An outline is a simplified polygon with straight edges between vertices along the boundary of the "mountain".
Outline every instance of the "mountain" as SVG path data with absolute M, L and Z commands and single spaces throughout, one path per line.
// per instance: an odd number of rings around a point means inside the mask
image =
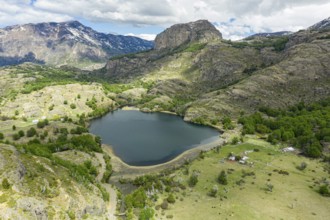
M 174 25 L 156 37 L 155 49 L 147 52 L 123 57 L 118 59 L 110 59 L 104 69 L 98 73 L 108 79 L 115 79 L 124 82 L 140 79 L 146 81 L 153 82 L 154 86 L 149 90 L 147 96 L 151 101 L 140 107 L 146 107 L 152 110 L 156 106 L 161 106 L 167 110 L 176 111 L 184 116 L 185 120 L 198 122 L 215 120 L 222 115 L 239 115 L 239 111 L 253 112 L 262 106 L 277 108 L 282 108 L 293 105 L 301 101 L 311 102 L 330 96 L 330 52 L 329 31 L 324 29 L 310 33 L 310 30 L 304 30 L 289 35 L 276 37 L 266 37 L 251 41 L 236 42 L 221 40 L 221 33 L 216 34 L 213 28 L 209 28 L 201 30 L 192 28 L 187 32 L 184 27 L 194 27 L 194 22 L 179 26 Z M 180 36 L 180 32 L 191 37 L 195 32 L 200 36 L 219 36 L 210 40 L 185 37 L 179 40 L 170 36 Z M 162 48 L 169 48 L 169 50 L 162 50 Z M 160 100 L 167 100 L 165 104 Z M 166 109 L 169 105 L 173 109 Z M 210 22 L 207 26 L 211 26 Z
M 258 33 L 250 36 L 246 38 L 245 39 L 245 40 L 249 40 L 262 37 L 277 37 L 286 36 L 291 34 L 294 32 L 286 31 L 280 31 L 280 32 L 264 33 Z
M 56 23 L 52 22 L 48 23 L 17 25 L 0 29 L 0 66 L 16 64 L 27 62 L 43 63 L 58 66 L 67 64 L 80 67 L 90 65 L 94 63 L 104 63 L 109 57 L 146 50 L 153 48 L 153 42 L 148 41 L 135 37 L 100 33 L 90 28 L 85 26 L 77 21 L 69 21 L 71 22 Z
M 329 30 L 330 28 L 330 17 L 328 18 L 323 20 L 319 22 L 308 28 L 310 30 L 316 31 L 325 30 Z

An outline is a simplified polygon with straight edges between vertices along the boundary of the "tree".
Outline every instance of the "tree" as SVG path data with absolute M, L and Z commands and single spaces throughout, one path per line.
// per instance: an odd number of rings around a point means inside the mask
M 139 220 L 148 220 L 152 219 L 152 218 L 154 215 L 154 210 L 152 208 L 148 207 L 147 207 L 143 209 L 142 209 L 139 216 Z
M 322 185 L 321 187 L 320 185 L 319 192 L 322 196 L 330 197 L 330 193 L 327 185 Z
M 10 184 L 7 178 L 4 178 L 2 181 L 2 187 L 5 189 L 9 189 L 10 188 Z
M 0 140 L 3 140 L 4 138 L 4 134 L 2 133 L 0 133 Z
M 175 204 L 175 198 L 173 194 L 170 194 L 167 199 L 168 202 L 173 204 L 174 202 Z
M 77 108 L 76 107 L 76 106 L 73 102 L 71 105 L 70 103 L 70 108 L 73 109 Z
M 25 135 L 24 131 L 22 130 L 21 129 L 18 133 L 18 134 L 20 137 L 24 137 Z
M 188 181 L 189 186 L 192 187 L 196 185 L 198 181 L 198 173 L 197 172 L 193 172 L 190 177 Z
M 36 135 L 36 133 L 37 133 L 35 128 L 31 127 L 27 132 L 27 134 L 26 132 L 27 137 L 32 137 Z
M 239 142 L 239 138 L 235 136 L 232 140 L 231 143 L 231 144 L 235 145 Z
M 227 185 L 228 183 L 226 172 L 223 170 L 222 170 L 219 175 L 218 178 L 218 182 L 223 185 Z
M 14 130 L 16 130 L 16 126 L 14 124 L 12 127 L 12 130 L 16 131 Z

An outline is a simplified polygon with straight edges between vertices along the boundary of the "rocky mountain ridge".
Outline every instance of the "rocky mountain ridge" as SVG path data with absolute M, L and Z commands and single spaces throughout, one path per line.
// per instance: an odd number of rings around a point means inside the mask
M 110 60 L 101 74 L 106 78 L 119 80 L 123 82 L 138 79 L 155 82 L 155 86 L 149 90 L 147 96 L 154 97 L 160 96 L 165 100 L 175 103 L 179 99 L 185 103 L 180 112 L 184 115 L 186 120 L 199 122 L 203 119 L 215 119 L 222 115 L 232 114 L 237 115 L 242 108 L 246 112 L 253 112 L 261 106 L 265 106 L 277 108 L 283 108 L 301 102 L 312 102 L 329 96 L 330 86 L 329 57 L 330 53 L 329 36 L 329 31 L 325 29 L 311 31 L 307 29 L 285 36 L 273 37 L 265 37 L 255 40 L 236 42 L 221 40 L 200 41 L 196 39 L 186 44 L 184 40 L 163 41 L 159 44 L 159 39 L 168 33 L 175 36 L 183 31 L 174 25 L 156 37 L 156 49 L 148 52 Z M 146 106 L 161 106 L 162 102 L 152 101 Z M 202 34 L 214 36 L 212 29 L 208 29 Z M 160 50 L 160 48 L 172 48 L 169 50 Z
M 135 37 L 100 33 L 84 25 L 77 21 L 71 21 L 69 22 L 55 23 L 55 22 L 19 25 L 12 26 L 0 29 L 0 48 L 1 66 L 7 65 L 18 64 L 26 61 L 58 66 L 63 65 L 71 65 L 81 67 L 90 65 L 94 63 L 100 63 L 104 62 L 110 57 L 123 54 L 137 52 L 153 48 L 153 42 L 148 41 Z

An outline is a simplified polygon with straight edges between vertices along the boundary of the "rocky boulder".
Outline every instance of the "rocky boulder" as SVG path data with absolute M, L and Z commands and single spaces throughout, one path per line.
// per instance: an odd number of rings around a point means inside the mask
M 203 43 L 214 40 L 222 39 L 222 35 L 209 21 L 205 20 L 198 20 L 198 21 L 182 24 L 177 24 L 172 26 L 161 33 L 156 37 L 155 42 L 155 50 L 168 49 L 172 49 L 177 47 L 183 44 L 192 42 L 197 41 Z

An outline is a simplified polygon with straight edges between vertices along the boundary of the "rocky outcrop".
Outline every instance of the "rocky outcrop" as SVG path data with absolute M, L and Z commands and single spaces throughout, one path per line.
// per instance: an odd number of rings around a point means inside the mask
M 161 33 L 156 37 L 155 42 L 155 50 L 166 49 L 172 49 L 177 47 L 183 44 L 192 42 L 197 41 L 204 43 L 214 40 L 222 39 L 222 35 L 211 23 L 206 20 L 197 20 L 199 21 L 182 24 L 177 24 L 172 26 Z

